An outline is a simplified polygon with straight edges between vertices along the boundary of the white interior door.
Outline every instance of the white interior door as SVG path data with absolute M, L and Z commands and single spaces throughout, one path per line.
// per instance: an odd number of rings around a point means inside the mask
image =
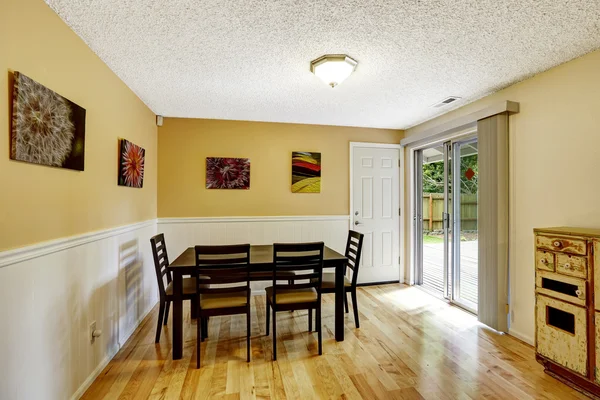
M 399 244 L 400 224 L 399 217 L 400 191 L 399 185 L 400 169 L 399 160 L 400 150 L 399 146 L 389 145 L 351 144 L 352 158 L 351 228 L 364 234 L 363 248 L 358 283 L 368 283 L 398 281 L 400 276 L 399 267 Z

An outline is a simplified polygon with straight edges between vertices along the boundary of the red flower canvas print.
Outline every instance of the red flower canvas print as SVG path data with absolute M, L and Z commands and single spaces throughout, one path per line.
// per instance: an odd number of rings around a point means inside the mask
M 249 189 L 250 185 L 250 160 L 246 158 L 232 158 L 206 157 L 206 189 Z
M 145 149 L 142 148 L 125 139 L 121 139 L 120 144 L 120 151 L 119 170 L 118 185 L 136 188 L 142 188 L 143 186 L 145 159 Z

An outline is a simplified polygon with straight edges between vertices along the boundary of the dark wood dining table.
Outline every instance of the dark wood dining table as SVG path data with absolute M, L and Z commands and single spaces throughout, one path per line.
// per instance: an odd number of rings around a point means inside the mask
M 172 274 L 173 280 L 173 315 L 172 319 L 173 345 L 173 360 L 182 359 L 183 341 L 183 303 L 182 294 L 183 276 L 195 275 L 195 247 L 189 247 L 171 263 L 168 267 Z M 344 279 L 347 257 L 326 246 L 324 252 L 324 269 L 335 268 L 335 279 L 336 283 L 335 298 L 335 337 L 337 341 L 344 341 Z M 250 261 L 252 272 L 271 271 L 273 267 L 273 245 L 252 245 L 250 251 Z M 256 279 L 265 281 L 265 278 Z

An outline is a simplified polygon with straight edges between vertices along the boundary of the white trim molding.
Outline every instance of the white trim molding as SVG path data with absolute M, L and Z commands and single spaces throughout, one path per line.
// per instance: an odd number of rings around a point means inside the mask
M 349 215 L 329 215 L 307 216 L 302 215 L 300 216 L 250 216 L 228 217 L 204 217 L 170 218 L 158 218 L 158 224 L 173 224 L 208 223 L 235 223 L 258 222 L 283 222 L 306 221 L 348 221 L 350 217 Z
M 145 221 L 131 224 L 82 234 L 39 243 L 6 251 L 0 251 L 0 268 L 47 255 L 64 250 L 107 238 L 136 230 L 156 224 L 156 219 L 152 219 Z

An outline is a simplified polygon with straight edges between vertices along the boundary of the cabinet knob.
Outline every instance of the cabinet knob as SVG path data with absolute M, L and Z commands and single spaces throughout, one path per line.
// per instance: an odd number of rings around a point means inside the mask
M 579 289 L 575 291 L 576 295 L 579 297 L 580 297 L 582 293 L 581 290 L 580 291 Z
M 554 241 L 553 245 L 556 247 L 562 247 L 562 245 L 561 241 L 560 241 L 556 240 L 558 241 Z
M 573 269 L 573 268 L 570 263 L 567 263 L 563 266 L 567 269 Z
M 542 259 L 540 262 L 543 264 L 548 264 L 548 260 L 546 259 Z

